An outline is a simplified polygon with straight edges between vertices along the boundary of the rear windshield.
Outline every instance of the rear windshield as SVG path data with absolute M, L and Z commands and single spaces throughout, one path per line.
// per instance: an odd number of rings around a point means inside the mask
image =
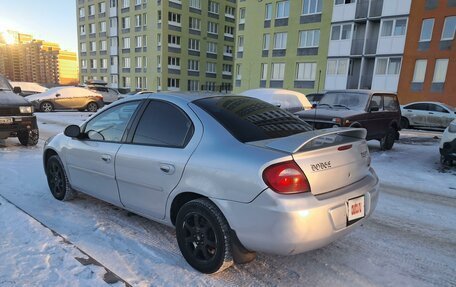
M 204 110 L 214 118 L 221 124 L 237 139 L 241 142 L 249 142 L 284 137 L 312 130 L 310 125 L 286 111 L 275 106 L 254 98 L 234 96 L 223 96 L 198 100 L 193 102 L 198 106 Z
M 7 80 L 3 77 L 0 76 L 0 91 L 10 91 L 11 89 L 11 87 Z

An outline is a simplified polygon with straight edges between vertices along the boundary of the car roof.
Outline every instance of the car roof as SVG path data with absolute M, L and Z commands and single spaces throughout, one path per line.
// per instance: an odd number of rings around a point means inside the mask
M 142 99 L 148 98 L 159 99 L 173 98 L 174 99 L 184 103 L 190 103 L 199 100 L 208 98 L 224 96 L 236 96 L 238 95 L 227 94 L 223 94 L 215 92 L 181 92 L 167 91 L 165 92 L 147 93 L 132 95 L 122 100 L 123 101 Z
M 388 91 L 376 90 L 358 89 L 348 89 L 344 90 L 329 90 L 325 92 L 325 94 L 329 93 L 342 92 L 347 92 L 365 94 L 369 95 L 378 94 L 384 94 L 397 95 L 396 93 Z
M 411 102 L 403 105 L 406 106 L 404 105 L 419 104 L 431 104 L 444 105 L 444 104 L 440 102 L 428 101 L 419 101 L 415 102 Z

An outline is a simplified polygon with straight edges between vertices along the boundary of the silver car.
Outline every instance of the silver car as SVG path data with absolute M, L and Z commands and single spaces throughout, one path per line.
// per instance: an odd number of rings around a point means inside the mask
M 456 110 L 455 108 L 440 102 L 414 102 L 401 107 L 401 112 L 402 116 L 401 121 L 401 128 L 412 128 L 414 127 L 429 128 L 445 129 L 456 117 Z
M 286 255 L 295 254 L 322 247 L 359 226 L 374 211 L 378 197 L 378 179 L 370 164 L 371 160 L 365 138 L 365 129 L 341 128 L 312 131 L 310 126 L 290 113 L 268 103 L 250 97 L 175 93 L 157 93 L 153 95 L 140 95 L 115 102 L 101 110 L 80 126 L 68 126 L 64 133 L 49 139 L 45 145 L 43 159 L 49 187 L 54 197 L 59 200 L 68 200 L 75 196 L 77 190 L 148 218 L 176 228 L 177 241 L 182 254 L 191 266 L 204 273 L 219 272 L 235 263 L 245 263 L 255 259 L 255 251 Z

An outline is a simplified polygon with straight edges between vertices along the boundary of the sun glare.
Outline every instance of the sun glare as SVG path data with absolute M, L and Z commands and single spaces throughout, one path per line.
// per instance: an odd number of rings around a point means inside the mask
M 13 44 L 15 43 L 15 39 L 11 34 L 6 31 L 2 31 L 4 32 L 1 32 L 4 40 L 5 40 L 6 44 Z

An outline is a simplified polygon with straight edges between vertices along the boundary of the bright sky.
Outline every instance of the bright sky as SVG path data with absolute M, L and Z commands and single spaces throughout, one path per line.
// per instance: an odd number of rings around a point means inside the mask
M 0 31 L 5 30 L 14 30 L 26 34 L 32 34 L 35 38 L 58 43 L 62 49 L 77 52 L 77 39 L 76 0 L 0 0 Z

